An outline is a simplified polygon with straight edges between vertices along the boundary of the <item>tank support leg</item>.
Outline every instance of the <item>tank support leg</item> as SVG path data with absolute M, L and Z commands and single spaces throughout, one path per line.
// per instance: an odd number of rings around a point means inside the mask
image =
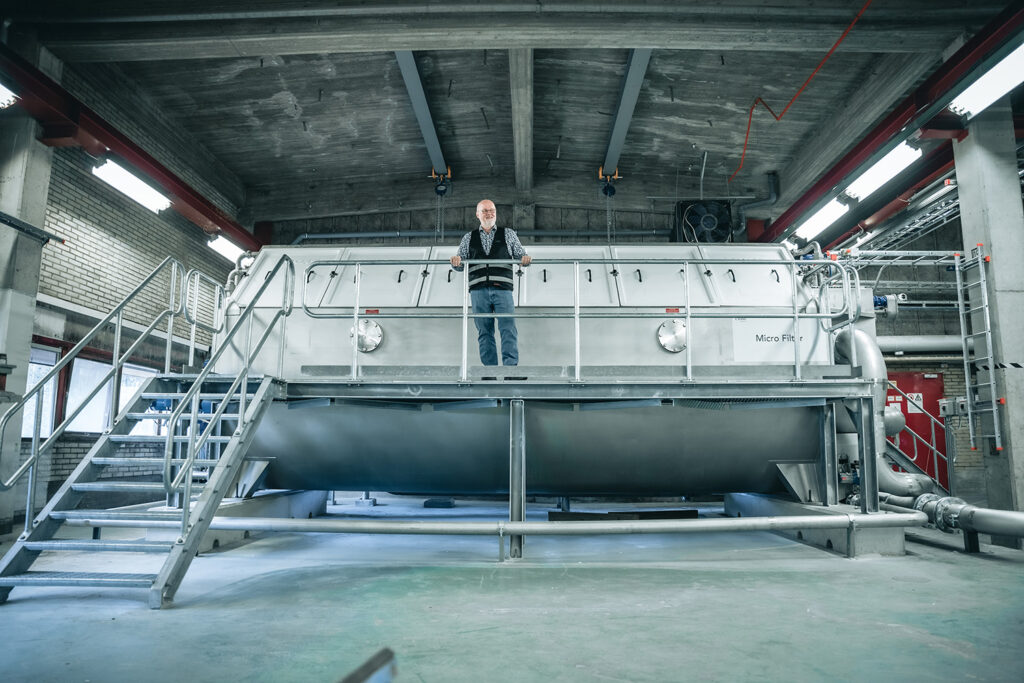
M 878 484 L 878 475 L 876 467 L 879 444 L 876 437 L 875 408 L 873 399 L 861 399 L 859 409 L 855 414 L 857 427 L 859 434 L 859 448 L 861 491 L 861 511 L 864 513 L 879 512 Z
M 525 436 L 524 401 L 520 399 L 512 399 L 510 403 L 510 462 L 509 503 L 509 521 L 516 522 L 525 521 Z M 509 535 L 509 558 L 522 558 L 523 539 L 522 535 Z
M 822 477 L 820 488 L 824 496 L 823 502 L 827 506 L 837 505 L 838 501 L 838 484 L 836 442 L 836 428 L 835 405 L 831 403 L 826 403 L 820 415 L 821 436 L 823 465 L 819 470 Z

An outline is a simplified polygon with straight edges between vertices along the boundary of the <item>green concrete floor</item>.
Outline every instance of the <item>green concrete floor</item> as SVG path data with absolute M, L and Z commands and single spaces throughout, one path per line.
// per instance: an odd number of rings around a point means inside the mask
M 156 612 L 146 607 L 144 590 L 16 589 L 0 608 L 0 681 L 337 681 L 385 645 L 396 652 L 399 682 L 470 681 L 620 681 L 763 680 L 808 681 L 1024 680 L 1024 552 L 986 546 L 974 557 L 956 551 L 960 538 L 926 530 L 910 531 L 907 557 L 864 557 L 851 560 L 768 533 L 527 538 L 525 560 L 497 563 L 497 542 L 492 538 L 270 534 L 196 558 L 171 608 Z M 502 516 L 502 504 L 462 502 L 454 510 L 422 510 L 419 499 L 383 498 L 388 505 L 369 510 L 345 504 L 328 508 L 333 514 L 422 515 L 476 519 Z M 97 570 L 109 569 L 110 555 L 85 558 Z M 532 504 L 530 518 L 542 519 L 548 507 Z

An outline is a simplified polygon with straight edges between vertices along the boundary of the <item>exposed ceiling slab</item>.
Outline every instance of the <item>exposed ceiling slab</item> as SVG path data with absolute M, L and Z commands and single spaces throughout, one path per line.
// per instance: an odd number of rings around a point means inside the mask
M 120 0 L 42 0 L 7 11 L 13 31 L 31 32 L 63 61 L 68 73 L 117 74 L 106 97 L 144 99 L 196 140 L 246 187 L 245 219 L 273 221 L 420 209 L 433 212 L 437 202 L 429 176 L 442 161 L 454 174 L 449 206 L 472 206 L 483 195 L 503 204 L 529 202 L 552 207 L 604 208 L 596 171 L 607 158 L 631 50 L 650 52 L 618 159 L 615 204 L 621 210 L 668 214 L 676 201 L 703 195 L 741 202 L 766 196 L 765 173 L 778 172 L 782 185 L 777 204 L 752 211 L 751 217 L 778 217 L 941 65 L 950 45 L 968 39 L 1010 4 L 1002 1 L 918 0 L 872 2 L 829 59 L 821 62 L 865 4 L 864 0 L 761 0 L 605 2 L 537 2 L 301 0 L 170 0 L 157 4 Z M 395 52 L 412 55 L 436 140 L 434 154 L 417 121 Z M 741 172 L 730 182 L 743 154 L 749 108 L 756 97 L 781 109 L 815 72 L 781 122 L 756 110 Z

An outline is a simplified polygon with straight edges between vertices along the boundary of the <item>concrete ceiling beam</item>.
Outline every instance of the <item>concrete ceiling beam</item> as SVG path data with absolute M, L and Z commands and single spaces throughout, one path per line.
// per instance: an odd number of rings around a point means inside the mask
M 413 53 L 409 51 L 396 51 L 395 54 L 412 106 L 418 124 L 435 174 L 439 176 L 448 176 L 448 170 L 429 108 L 420 76 Z
M 616 176 L 620 156 L 625 144 L 626 137 L 632 118 L 652 52 L 650 48 L 636 48 L 629 51 L 626 69 L 621 86 L 619 100 L 611 130 L 604 160 L 601 169 L 605 177 Z
M 534 182 L 533 159 L 534 74 L 533 49 L 509 49 L 509 73 L 512 114 L 513 142 L 515 170 L 515 187 L 521 196 L 527 196 L 532 191 Z
M 798 24 L 791 16 L 780 18 L 753 9 L 741 16 L 616 12 L 597 14 L 520 15 L 467 13 L 403 18 L 391 16 L 356 16 L 345 18 L 166 22 L 86 25 L 66 24 L 40 27 L 40 41 L 67 62 L 119 62 L 251 57 L 283 55 L 396 51 L 553 48 L 598 49 L 644 47 L 672 50 L 827 52 L 849 23 L 849 15 L 842 18 L 802 17 Z M 934 53 L 944 48 L 951 38 L 970 26 L 945 21 L 931 22 L 927 13 L 903 23 L 862 20 L 843 42 L 843 52 L 879 52 Z

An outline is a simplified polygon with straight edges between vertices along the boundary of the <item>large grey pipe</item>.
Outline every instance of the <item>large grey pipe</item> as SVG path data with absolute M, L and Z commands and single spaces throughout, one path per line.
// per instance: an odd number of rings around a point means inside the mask
M 953 352 L 962 354 L 962 338 L 958 335 L 908 335 L 904 336 L 877 336 L 877 343 L 882 353 L 948 353 Z M 973 339 L 968 339 L 968 350 L 973 350 Z
M 886 404 L 887 382 L 887 371 L 882 353 L 873 337 L 863 330 L 848 328 L 840 332 L 836 339 L 835 348 L 837 355 L 842 358 L 848 360 L 853 356 L 852 348 L 856 347 L 856 356 L 863 378 L 874 380 L 872 422 L 876 452 L 875 458 L 879 490 L 887 493 L 905 496 L 916 496 L 926 493 L 932 493 L 935 489 L 934 483 L 928 476 L 921 474 L 894 472 L 883 457 L 886 436 L 885 431 L 884 412 Z
M 778 173 L 773 171 L 768 173 L 769 196 L 765 199 L 759 200 L 738 206 L 737 209 L 738 222 L 733 234 L 736 235 L 746 232 L 746 212 L 751 209 L 774 205 L 778 199 L 779 193 L 779 180 Z
M 912 509 L 924 512 L 935 526 L 944 531 L 950 532 L 954 529 L 1003 536 L 1024 537 L 1024 512 L 985 508 L 972 505 L 961 499 L 953 497 L 944 497 L 933 494 L 925 494 L 915 498 L 911 497 L 887 496 L 886 502 L 901 509 Z

